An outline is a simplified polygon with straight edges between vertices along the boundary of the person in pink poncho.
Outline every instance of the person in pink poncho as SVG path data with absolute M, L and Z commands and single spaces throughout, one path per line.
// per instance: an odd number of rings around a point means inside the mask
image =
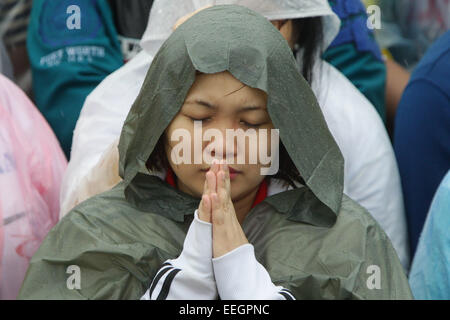
M 62 176 L 67 166 L 67 161 L 53 132 L 43 117 L 24 93 L 12 82 L 0 73 L 0 299 L 15 299 L 24 278 L 31 258 L 51 228 L 57 223 L 59 216 L 59 193 Z

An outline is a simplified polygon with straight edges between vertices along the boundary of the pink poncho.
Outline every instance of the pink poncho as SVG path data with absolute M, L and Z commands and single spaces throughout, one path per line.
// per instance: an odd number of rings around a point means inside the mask
M 57 223 L 59 215 L 59 193 L 62 176 L 67 165 L 67 161 L 53 132 L 41 114 L 23 92 L 12 82 L 0 74 L 0 299 L 15 299 L 22 283 L 31 258 L 51 228 Z

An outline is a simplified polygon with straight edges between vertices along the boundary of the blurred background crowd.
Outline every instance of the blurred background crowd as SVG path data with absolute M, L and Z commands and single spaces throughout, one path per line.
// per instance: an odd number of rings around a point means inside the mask
M 369 210 L 390 238 L 408 275 L 413 295 L 419 299 L 450 299 L 450 117 L 450 0 L 328 0 L 334 16 L 326 15 L 314 10 L 322 0 L 221 0 L 57 0 L 0 0 L 0 299 L 15 299 L 31 258 L 50 229 L 79 202 L 114 185 L 119 181 L 117 143 L 123 122 L 140 88 L 153 57 L 174 26 L 193 12 L 209 5 L 239 3 L 263 14 L 279 29 L 291 46 L 304 76 L 313 88 L 328 124 L 345 158 L 346 193 Z

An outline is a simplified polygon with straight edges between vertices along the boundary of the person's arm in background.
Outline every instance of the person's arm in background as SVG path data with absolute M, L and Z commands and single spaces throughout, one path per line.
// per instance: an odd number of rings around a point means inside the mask
M 380 0 L 363 0 L 367 7 L 374 5 L 379 9 L 379 28 L 374 28 L 376 40 L 381 48 L 386 69 L 385 101 L 386 113 L 386 127 L 391 138 L 393 135 L 396 110 L 410 77 L 410 71 L 404 67 L 412 68 L 413 64 L 417 63 L 417 57 L 415 54 L 415 42 L 407 36 L 403 30 L 404 24 L 402 24 L 406 17 L 405 16 L 414 5 L 414 1 L 406 2 L 402 1 Z
M 111 12 L 106 0 L 89 1 L 85 0 L 80 0 L 75 3 L 65 0 L 61 1 L 35 0 L 33 4 L 27 38 L 27 43 L 33 79 L 33 90 L 36 104 L 52 127 L 67 157 L 69 158 L 72 141 L 72 134 L 82 106 L 86 97 L 105 77 L 123 64 L 122 56 Z
M 410 77 L 410 73 L 404 68 L 392 59 L 387 58 L 385 62 L 386 64 L 387 75 L 386 80 L 386 93 L 385 97 L 386 103 L 386 123 L 387 129 L 391 137 L 393 134 L 395 117 L 398 105 L 399 104 L 404 91 L 409 81 Z

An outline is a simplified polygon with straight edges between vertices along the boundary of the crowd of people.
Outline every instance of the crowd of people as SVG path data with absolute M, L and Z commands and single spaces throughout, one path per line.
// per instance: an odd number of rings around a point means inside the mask
M 450 0 L 130 0 L 5 0 L 0 9 L 0 222 L 0 299 L 376 299 L 450 299 L 450 169 Z M 180 164 L 171 157 L 177 147 L 168 137 L 179 129 L 195 137 L 194 126 L 199 123 L 210 129 L 279 130 L 279 169 L 275 175 L 260 175 L 261 164 L 235 164 L 223 161 L 223 152 L 237 157 L 240 149 L 219 148 L 216 140 L 202 141 L 200 150 L 193 149 L 192 156 L 207 149 L 217 158 L 210 163 Z M 67 285 L 71 265 L 79 269 L 77 286 Z

